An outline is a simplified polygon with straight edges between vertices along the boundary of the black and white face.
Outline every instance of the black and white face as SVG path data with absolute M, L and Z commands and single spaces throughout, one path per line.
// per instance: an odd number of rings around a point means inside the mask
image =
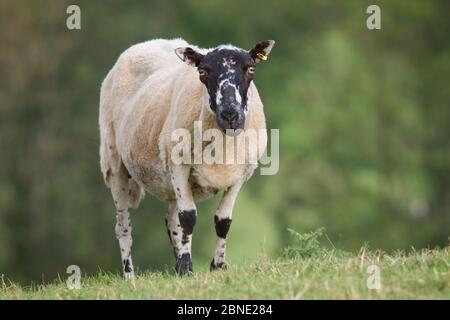
M 210 108 L 215 115 L 218 126 L 227 134 L 237 134 L 244 129 L 245 120 L 245 116 L 248 110 L 248 89 L 254 76 L 257 64 L 262 60 L 266 60 L 275 42 L 271 40 L 259 42 L 252 50 L 248 51 L 228 45 L 220 46 L 210 51 L 205 55 L 202 54 L 189 47 L 175 49 L 176 54 L 184 61 L 190 65 L 197 67 L 200 81 L 205 85 L 209 95 L 210 104 Z

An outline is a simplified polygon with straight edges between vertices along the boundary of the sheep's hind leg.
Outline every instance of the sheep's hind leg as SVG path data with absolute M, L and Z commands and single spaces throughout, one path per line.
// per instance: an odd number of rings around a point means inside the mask
M 124 278 L 131 280 L 134 285 L 134 272 L 131 254 L 132 242 L 132 227 L 128 210 L 129 202 L 129 182 L 128 173 L 122 163 L 118 172 L 111 176 L 111 190 L 116 208 L 116 220 L 115 233 L 119 243 L 123 269 Z
M 232 186 L 225 191 L 218 208 L 214 217 L 215 228 L 217 237 L 216 242 L 216 246 L 215 255 L 212 261 L 211 260 L 210 270 L 221 269 L 226 269 L 228 265 L 226 258 L 226 240 L 227 236 L 232 220 L 232 212 L 236 198 L 242 184 L 238 184 Z

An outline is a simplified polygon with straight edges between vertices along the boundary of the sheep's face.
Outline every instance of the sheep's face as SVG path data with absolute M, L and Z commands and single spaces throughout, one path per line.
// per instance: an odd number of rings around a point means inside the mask
M 248 51 L 228 45 L 220 46 L 210 51 L 206 55 L 202 54 L 189 47 L 176 49 L 175 52 L 181 59 L 190 65 L 197 67 L 200 81 L 206 86 L 209 96 L 209 104 L 210 110 L 214 113 L 218 126 L 227 134 L 232 135 L 239 134 L 244 128 L 245 120 L 245 116 L 248 110 L 248 89 L 253 78 L 257 64 L 262 60 L 266 60 L 275 42 L 271 40 L 259 42 L 252 50 Z

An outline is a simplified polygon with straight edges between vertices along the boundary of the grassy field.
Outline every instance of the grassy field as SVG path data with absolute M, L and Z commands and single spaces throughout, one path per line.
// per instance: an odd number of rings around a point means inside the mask
M 322 229 L 309 234 L 303 235 L 292 232 L 297 242 L 286 249 L 278 259 L 269 258 L 262 255 L 260 259 L 246 266 L 231 266 L 227 271 L 199 272 L 187 277 L 175 277 L 171 271 L 138 274 L 135 288 L 120 276 L 102 273 L 94 277 L 82 278 L 81 289 L 70 290 L 63 280 L 49 285 L 24 288 L 8 281 L 3 276 L 0 292 L 0 299 L 450 299 L 450 248 L 417 251 L 413 250 L 407 253 L 399 252 L 390 255 L 379 251 L 371 251 L 364 246 L 357 255 L 319 245 L 318 238 L 322 236 Z M 372 265 L 379 266 L 381 289 L 368 289 L 367 280 L 371 275 L 367 268 Z

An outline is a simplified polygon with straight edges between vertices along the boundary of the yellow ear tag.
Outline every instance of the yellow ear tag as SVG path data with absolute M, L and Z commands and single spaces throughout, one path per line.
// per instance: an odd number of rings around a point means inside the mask
M 261 60 L 265 60 L 263 61 L 267 60 L 267 56 L 262 53 L 257 53 L 257 57 Z

